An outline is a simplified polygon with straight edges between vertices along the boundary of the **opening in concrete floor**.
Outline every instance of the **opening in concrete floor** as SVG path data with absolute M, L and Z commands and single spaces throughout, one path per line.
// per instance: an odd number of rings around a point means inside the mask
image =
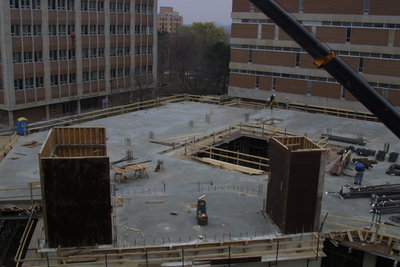
M 256 156 L 265 159 L 260 159 L 260 163 L 268 163 L 266 159 L 269 157 L 268 148 L 268 140 L 244 135 L 242 135 L 237 137 L 229 139 L 226 139 L 219 143 L 213 145 L 213 147 L 218 149 L 207 149 L 201 152 L 196 152 L 193 156 L 204 158 L 206 157 L 209 158 L 229 163 L 265 171 L 268 171 L 268 167 L 253 162 L 255 158 L 250 156 Z

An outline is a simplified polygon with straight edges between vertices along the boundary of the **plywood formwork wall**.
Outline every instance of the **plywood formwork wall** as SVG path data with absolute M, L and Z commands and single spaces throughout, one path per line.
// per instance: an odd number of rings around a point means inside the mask
M 46 237 L 49 247 L 64 247 L 87 246 L 99 244 L 110 244 L 112 240 L 111 205 L 110 196 L 109 157 L 107 157 L 105 128 L 86 127 L 84 128 L 55 128 L 51 130 L 39 154 L 39 158 L 41 174 L 42 194 L 44 209 L 44 218 Z
M 326 159 L 326 151 L 305 137 L 273 137 L 270 142 L 270 164 L 271 178 L 268 185 L 267 198 L 267 212 L 271 218 L 285 234 L 294 233 L 317 231 L 319 226 L 322 195 L 323 191 L 324 170 Z

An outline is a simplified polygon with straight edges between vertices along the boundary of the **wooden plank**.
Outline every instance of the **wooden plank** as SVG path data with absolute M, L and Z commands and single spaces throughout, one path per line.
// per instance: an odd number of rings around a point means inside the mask
M 200 158 L 201 161 L 219 167 L 230 170 L 238 171 L 252 175 L 260 175 L 264 173 L 264 171 L 251 168 L 237 165 L 213 159 L 207 158 Z
M 356 230 L 359 238 L 362 243 L 364 240 L 364 238 L 363 237 L 360 229 L 358 229 Z
M 348 230 L 346 231 L 347 235 L 347 236 L 350 242 L 351 242 L 355 241 L 353 240 L 351 232 Z

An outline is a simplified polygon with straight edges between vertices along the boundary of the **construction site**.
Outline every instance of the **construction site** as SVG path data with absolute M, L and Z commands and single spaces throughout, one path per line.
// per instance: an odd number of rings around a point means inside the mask
M 400 150 L 397 138 L 379 122 L 374 122 L 371 114 L 358 114 L 343 110 L 330 111 L 315 107 L 302 107 L 295 103 L 287 107 L 277 102 L 273 108 L 258 103 L 235 99 L 224 101 L 218 98 L 181 95 L 118 108 L 120 115 L 114 109 L 109 116 L 65 127 L 39 126 L 27 135 L 19 137 L 1 163 L 2 183 L 1 188 L 2 250 L 7 251 L 12 242 L 4 242 L 22 228 L 14 259 L 17 266 L 106 266 L 110 265 L 143 266 L 207 266 L 211 265 L 264 266 L 395 266 L 400 258 L 399 224 L 389 218 L 399 212 L 398 197 L 400 192 L 398 176 L 385 174 L 393 163 L 388 156 Z M 353 184 L 355 172 L 352 159 L 361 157 L 373 163 L 366 171 L 363 183 L 360 187 Z M 393 195 L 390 206 L 371 205 L 371 196 Z M 206 217 L 204 222 L 199 216 L 199 202 L 208 207 L 200 210 Z M 341 142 L 329 140 L 335 136 L 343 137 Z M 358 151 L 371 151 L 367 157 Z M 375 160 L 383 152 L 386 156 Z

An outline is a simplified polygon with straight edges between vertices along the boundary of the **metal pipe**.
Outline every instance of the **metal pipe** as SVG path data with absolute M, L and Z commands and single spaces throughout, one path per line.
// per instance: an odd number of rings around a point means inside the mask
M 393 106 L 373 88 L 368 83 L 364 78 L 344 62 L 340 57 L 336 56 L 322 67 L 356 98 L 370 111 L 378 117 L 396 136 L 400 138 L 400 113 L 398 109 Z M 272 0 L 249 0 L 256 6 L 266 15 L 270 18 L 315 59 L 324 58 L 328 56 L 331 52 L 330 48 L 324 43 L 319 40 L 314 34 L 309 31 L 294 17 Z

